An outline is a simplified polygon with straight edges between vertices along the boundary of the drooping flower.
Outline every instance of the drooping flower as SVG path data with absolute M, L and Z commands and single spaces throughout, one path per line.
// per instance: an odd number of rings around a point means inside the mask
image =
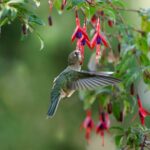
M 94 127 L 94 122 L 91 117 L 91 112 L 89 109 L 86 113 L 86 117 L 82 124 L 81 125 L 81 129 L 84 128 L 86 130 L 85 137 L 88 143 L 90 142 L 90 136 L 91 132 Z
M 138 109 L 140 120 L 142 125 L 145 125 L 145 117 L 149 115 L 150 117 L 150 112 L 149 112 L 144 108 L 143 108 L 139 95 L 137 95 L 138 107 L 140 108 Z
M 110 121 L 108 113 L 102 112 L 100 115 L 99 121 L 96 127 L 96 133 L 100 135 L 102 138 L 102 144 L 104 147 L 104 133 L 106 130 L 107 132 L 110 127 Z
M 105 37 L 101 32 L 101 30 L 99 18 L 98 18 L 96 27 L 96 31 L 91 41 L 91 48 L 94 49 L 92 48 L 96 47 L 96 61 L 97 59 L 97 62 L 100 57 L 100 47 L 102 43 L 105 47 L 109 47 L 109 45 Z
M 84 47 L 87 43 L 87 45 L 90 49 L 90 42 L 83 34 L 82 36 L 77 42 L 77 47 L 81 52 L 82 58 L 82 62 L 84 58 Z M 86 24 L 85 22 L 83 27 L 84 28 L 82 28 L 85 33 L 86 33 Z
M 82 57 L 82 61 L 81 64 L 83 62 L 84 56 L 84 46 L 87 44 L 90 49 L 90 42 L 88 36 L 86 32 L 86 24 L 85 22 L 83 28 L 81 27 L 80 22 L 80 21 L 77 14 L 76 15 L 76 28 L 73 34 L 71 40 L 72 38 L 72 43 L 76 38 L 77 40 L 76 49 L 79 49 L 81 52 Z
M 89 39 L 87 33 L 84 31 L 80 25 L 80 21 L 77 15 L 76 16 L 76 27 L 71 39 L 72 41 L 73 42 L 76 38 L 78 40 L 82 38 L 82 35 L 84 35 L 84 36 L 88 41 Z

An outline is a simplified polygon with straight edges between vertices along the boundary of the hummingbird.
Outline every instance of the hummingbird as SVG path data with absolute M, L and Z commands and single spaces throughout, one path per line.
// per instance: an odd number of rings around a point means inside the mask
M 70 97 L 76 90 L 93 90 L 99 86 L 102 86 L 113 85 L 120 82 L 120 80 L 116 78 L 110 76 L 110 74 L 106 72 L 94 72 L 81 70 L 82 60 L 82 58 L 80 50 L 75 50 L 69 54 L 68 61 L 68 66 L 54 79 L 50 99 L 51 97 L 51 102 L 47 113 L 48 117 L 49 118 L 53 117 L 56 111 L 59 104 L 60 100 L 66 97 Z

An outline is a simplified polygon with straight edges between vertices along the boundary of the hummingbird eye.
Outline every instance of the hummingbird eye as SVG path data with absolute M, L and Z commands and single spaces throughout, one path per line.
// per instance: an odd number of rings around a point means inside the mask
M 77 52 L 75 52 L 74 55 L 76 57 L 80 54 Z

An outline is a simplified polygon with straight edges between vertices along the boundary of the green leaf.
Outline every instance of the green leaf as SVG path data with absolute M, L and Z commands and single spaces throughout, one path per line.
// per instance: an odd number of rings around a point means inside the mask
M 40 50 L 43 50 L 44 46 L 44 42 L 42 38 L 38 35 L 38 37 L 40 41 Z
M 147 9 L 141 9 L 140 12 L 142 22 L 141 23 L 141 27 L 143 31 L 150 32 L 150 9 L 149 8 Z
M 116 6 L 118 6 L 124 8 L 125 6 L 125 2 L 121 0 L 112 0 L 112 3 Z
M 115 138 L 115 142 L 116 146 L 119 146 L 117 147 L 121 146 L 123 138 L 123 135 L 116 135 Z
M 38 16 L 34 15 L 30 15 L 28 21 L 39 25 L 45 25 L 45 24 Z
M 138 49 L 139 49 L 146 54 L 148 53 L 149 49 L 148 43 L 147 42 L 147 38 L 142 36 L 139 36 L 136 41 L 137 50 Z
M 7 24 L 9 20 L 7 19 L 9 18 L 3 18 L 5 19 L 1 19 L 0 22 L 0 27 L 1 27 L 6 24 Z
M 114 104 L 113 102 L 113 114 L 118 121 L 120 117 L 120 112 L 122 111 L 121 108 L 121 104 L 120 106 L 119 102 L 115 102 Z
M 93 15 L 95 14 L 96 10 L 96 8 L 94 7 L 90 7 L 87 5 L 85 6 L 84 7 L 84 12 L 88 19 L 90 20 Z
M 12 7 L 10 10 L 11 20 L 13 21 L 17 16 L 17 9 Z
M 109 129 L 112 130 L 117 130 L 123 132 L 124 132 L 124 128 L 123 128 L 119 126 L 113 126 Z
M 85 110 L 91 107 L 91 106 L 94 102 L 96 99 L 95 92 L 94 91 L 80 90 L 79 92 L 79 96 L 81 100 L 82 100 L 84 104 L 84 108 Z
M 54 7 L 58 10 L 62 9 L 61 8 L 62 1 L 60 0 L 55 0 L 54 3 Z
M 91 106 L 94 102 L 96 100 L 95 96 L 90 96 L 89 98 L 84 100 L 84 108 L 85 110 L 91 108 Z
M 0 11 L 0 22 L 1 20 L 2 19 L 8 16 L 9 14 L 10 8 L 8 7 L 2 7 Z
M 150 32 L 148 32 L 147 35 L 147 42 L 149 48 L 150 46 Z
M 11 5 L 16 4 L 22 3 L 22 4 L 26 2 L 23 0 L 10 0 L 10 2 L 9 0 L 7 4 Z
M 98 89 L 97 87 L 95 94 L 97 95 L 106 93 L 107 94 L 111 94 L 112 91 L 111 90 L 109 87 L 99 87 Z
M 73 7 L 83 3 L 87 1 L 83 0 L 70 0 L 72 4 Z
M 115 11 L 111 8 L 107 7 L 109 8 L 105 8 L 104 11 L 104 13 L 112 20 L 115 22 L 116 20 L 116 16 Z
M 124 80 L 126 87 L 128 87 L 134 82 L 138 79 L 140 79 L 142 71 L 141 73 L 141 69 L 140 71 L 139 68 L 135 68 L 137 67 L 130 69 L 128 71 L 124 76 Z
M 141 52 L 140 59 L 140 60 L 143 66 L 150 66 L 150 61 L 146 54 L 142 53 Z

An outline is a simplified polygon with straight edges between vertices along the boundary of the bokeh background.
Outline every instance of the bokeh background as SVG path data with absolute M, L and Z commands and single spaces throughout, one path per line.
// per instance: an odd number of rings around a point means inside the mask
M 54 118 L 50 120 L 45 119 L 50 99 L 50 90 L 52 86 L 52 82 L 55 76 L 66 67 L 68 54 L 75 48 L 75 45 L 71 43 L 70 38 L 75 26 L 74 16 L 72 12 L 64 12 L 61 16 L 54 10 L 52 14 L 53 22 L 52 28 L 47 25 L 44 27 L 36 27 L 37 31 L 42 37 L 45 43 L 44 49 L 40 52 L 40 43 L 37 37 L 33 34 L 29 35 L 24 41 L 21 41 L 21 27 L 17 20 L 13 24 L 3 27 L 0 39 L 0 150 L 67 150 L 82 150 L 86 149 L 90 150 L 109 149 L 111 144 L 111 149 L 115 149 L 113 145 L 113 140 L 106 136 L 105 143 L 110 142 L 103 149 L 101 146 L 101 139 L 92 135 L 93 141 L 91 145 L 87 146 L 84 136 L 84 132 L 79 132 L 80 125 L 85 116 L 83 109 L 82 102 L 78 99 L 77 93 L 67 100 L 62 101 Z M 46 22 L 49 14 L 47 1 L 43 1 L 40 8 L 36 13 Z M 149 0 L 130 0 L 130 5 L 128 6 L 134 8 L 147 7 L 150 2 Z M 90 52 L 87 49 L 84 67 L 86 69 L 86 62 L 88 61 Z M 138 25 L 141 21 L 135 19 L 134 23 Z

